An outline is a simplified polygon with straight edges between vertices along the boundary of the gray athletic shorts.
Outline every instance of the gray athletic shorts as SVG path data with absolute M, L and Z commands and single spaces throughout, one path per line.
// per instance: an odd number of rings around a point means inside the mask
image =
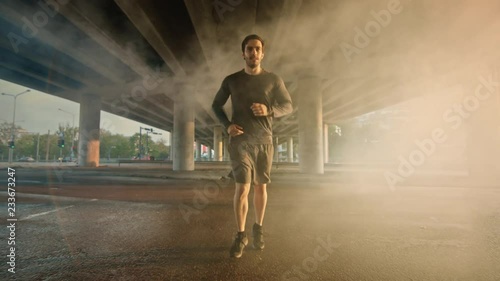
M 235 182 L 238 183 L 266 184 L 271 182 L 270 175 L 273 159 L 274 149 L 273 144 L 252 144 L 245 141 L 230 143 L 228 148 L 230 155 L 233 174 Z

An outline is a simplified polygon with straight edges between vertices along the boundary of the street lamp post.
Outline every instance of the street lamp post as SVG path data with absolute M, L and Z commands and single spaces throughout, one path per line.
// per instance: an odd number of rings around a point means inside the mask
M 149 157 L 149 141 L 148 143 L 149 139 L 148 134 L 151 133 L 155 135 L 161 135 L 161 133 L 155 132 L 154 133 L 153 129 L 149 130 L 147 130 L 146 143 L 146 153 Z
M 72 115 L 72 126 L 73 132 L 71 146 L 70 161 L 72 161 L 74 157 L 74 149 L 75 131 L 75 114 L 72 113 L 67 111 L 60 108 L 58 108 L 58 110 L 68 114 Z
M 149 156 L 148 138 L 148 134 L 151 133 L 157 135 L 161 135 L 161 133 L 154 132 L 153 128 L 146 128 L 140 127 L 139 145 L 139 159 L 143 158 L 142 157 L 142 130 L 145 130 L 146 132 L 146 150 L 145 154 Z
M 28 89 L 23 92 L 14 95 L 12 94 L 3 93 L 0 95 L 10 96 L 14 98 L 13 117 L 11 132 L 11 139 L 14 143 L 15 139 L 15 123 L 16 111 L 16 107 L 17 97 L 26 93 L 30 92 L 30 90 Z M 11 147 L 9 147 L 9 163 L 12 163 L 13 153 L 13 148 Z
M 140 131 L 139 146 L 139 160 L 143 159 L 142 158 L 142 130 L 144 130 L 148 132 L 152 132 L 153 130 L 153 128 L 146 128 L 140 127 Z

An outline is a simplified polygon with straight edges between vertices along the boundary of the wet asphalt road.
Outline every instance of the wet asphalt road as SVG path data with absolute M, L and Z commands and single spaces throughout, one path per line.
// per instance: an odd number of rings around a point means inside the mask
M 52 172 L 21 169 L 17 171 L 15 250 L 16 256 L 16 274 L 8 273 L 7 256 L 9 249 L 6 238 L 10 235 L 7 225 L 7 192 L 0 193 L 0 248 L 3 255 L 0 280 L 500 280 L 500 188 L 403 187 L 393 191 L 384 186 L 361 184 L 274 182 L 269 188 L 269 199 L 265 222 L 266 249 L 262 252 L 246 249 L 242 259 L 230 259 L 228 254 L 235 228 L 232 207 L 233 186 L 231 182 L 214 180 L 182 180 L 134 177 L 118 171 L 107 174 L 93 171 L 77 170 L 59 177 Z M 6 190 L 6 170 L 1 170 L 2 191 Z M 253 208 L 250 206 L 247 230 L 253 222 Z

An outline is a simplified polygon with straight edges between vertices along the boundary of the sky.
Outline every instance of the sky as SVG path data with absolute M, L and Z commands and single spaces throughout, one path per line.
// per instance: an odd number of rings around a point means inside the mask
M 31 91 L 17 97 L 16 108 L 16 124 L 31 133 L 47 133 L 49 129 L 53 133 L 58 129 L 59 124 L 72 126 L 74 114 L 75 127 L 78 127 L 79 121 L 79 104 L 74 102 L 44 93 L 36 90 L 30 89 Z M 129 136 L 139 132 L 140 127 L 152 128 L 150 126 L 112 114 L 101 111 L 101 128 L 111 131 L 111 133 Z M 10 96 L 0 95 L 0 123 L 7 122 L 12 124 L 13 114 L 14 98 Z M 15 95 L 29 89 L 25 87 L 0 79 L 0 93 Z M 169 135 L 167 131 L 152 127 L 156 131 L 162 135 L 151 135 L 152 139 L 156 141 L 163 139 L 169 142 Z

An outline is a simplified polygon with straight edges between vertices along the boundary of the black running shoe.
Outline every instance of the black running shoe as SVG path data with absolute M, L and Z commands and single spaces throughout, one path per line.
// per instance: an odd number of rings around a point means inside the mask
M 254 249 L 261 250 L 263 250 L 265 246 L 264 240 L 263 237 L 263 230 L 262 226 L 261 226 L 256 223 L 253 226 L 253 245 Z
M 245 233 L 237 233 L 236 237 L 230 250 L 230 256 L 232 257 L 239 258 L 242 256 L 243 252 L 243 250 L 248 243 L 248 239 Z

